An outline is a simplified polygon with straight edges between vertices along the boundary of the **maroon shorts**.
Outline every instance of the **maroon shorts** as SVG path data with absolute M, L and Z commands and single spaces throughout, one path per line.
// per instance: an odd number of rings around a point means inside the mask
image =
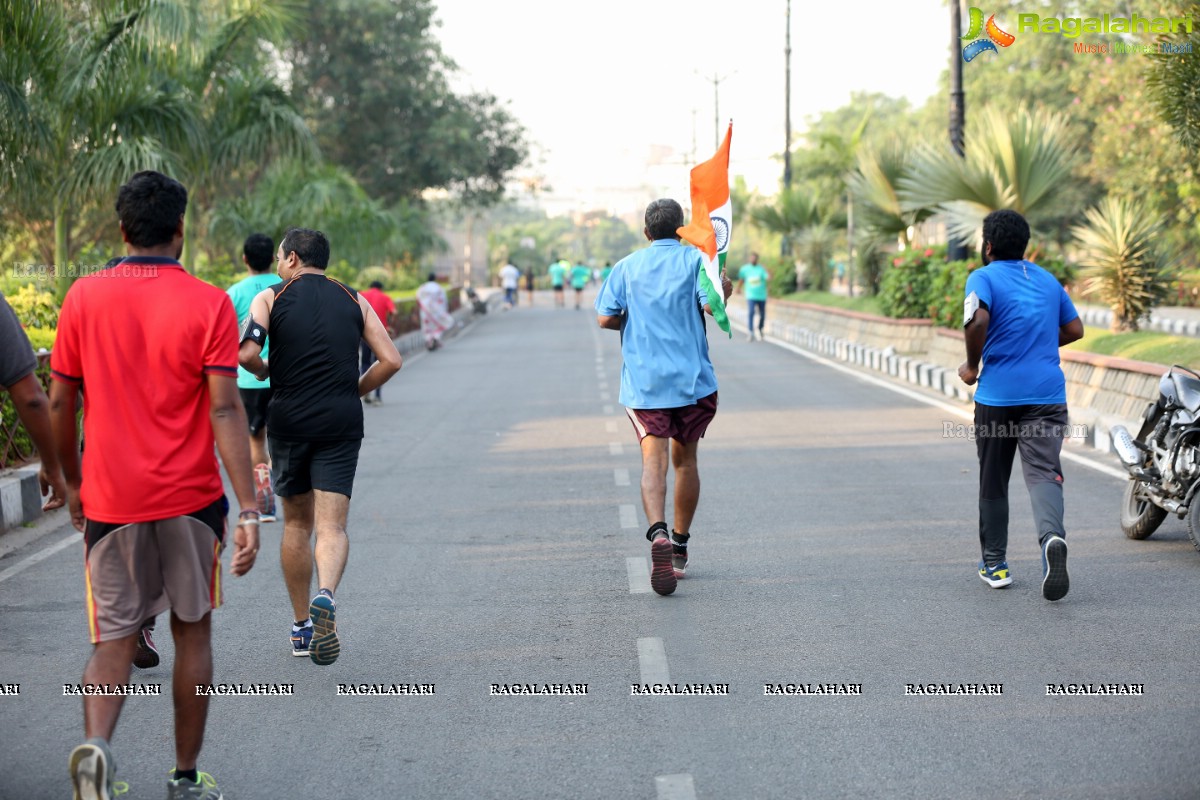
M 718 394 L 714 392 L 691 405 L 677 408 L 663 409 L 626 409 L 638 437 L 639 442 L 647 436 L 673 439 L 685 444 L 697 441 L 703 437 L 717 410 Z

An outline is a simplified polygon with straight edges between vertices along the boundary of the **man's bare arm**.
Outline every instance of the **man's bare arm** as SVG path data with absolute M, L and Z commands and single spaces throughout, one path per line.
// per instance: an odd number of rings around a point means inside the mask
M 262 360 L 261 353 L 264 342 L 251 339 L 247 339 L 241 342 L 238 355 L 239 363 L 243 368 L 252 373 L 260 380 L 266 380 L 269 375 L 268 363 Z M 271 309 L 275 295 L 272 289 L 265 289 L 256 296 L 251 304 L 250 315 L 257 324 L 261 326 L 265 333 L 269 333 L 269 322 Z
M 620 330 L 624 319 L 624 315 L 598 315 L 598 323 L 600 328 L 611 330 Z
M 51 385 L 49 414 L 55 453 L 63 474 L 66 490 L 66 496 L 73 524 L 79 532 L 84 530 L 85 518 L 79 495 L 81 480 L 81 459 L 79 448 L 77 424 L 79 385 L 54 380 Z
M 1084 327 L 1081 318 L 1077 317 L 1065 325 L 1060 327 L 1059 334 L 1059 347 L 1080 340 L 1084 335 Z
M 257 509 L 257 502 L 253 483 L 249 444 L 247 435 L 248 423 L 235 378 L 225 375 L 209 374 L 207 378 L 210 400 L 210 417 L 217 449 L 236 497 L 239 509 Z M 244 575 L 253 567 L 258 549 L 258 524 L 242 524 L 241 518 L 233 539 L 235 547 L 230 566 L 233 575 Z
M 62 507 L 66 498 L 66 488 L 60 467 L 53 436 L 48 399 L 35 372 L 31 373 L 7 388 L 21 423 L 29 433 L 37 450 L 41 463 L 39 482 L 43 495 L 50 494 L 42 510 Z
M 377 359 L 359 379 L 359 390 L 361 398 L 383 385 L 401 369 L 403 360 L 382 322 L 366 300 L 359 294 L 359 301 L 364 317 L 364 326 L 363 337 Z

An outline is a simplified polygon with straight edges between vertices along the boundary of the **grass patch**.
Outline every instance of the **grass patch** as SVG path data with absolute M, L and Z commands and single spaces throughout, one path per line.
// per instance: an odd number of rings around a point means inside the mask
M 1178 364 L 1191 367 L 1200 366 L 1200 339 L 1173 335 L 1154 331 L 1142 331 L 1118 334 L 1096 328 L 1087 328 L 1083 339 L 1068 346 L 1070 349 L 1166 365 Z
M 864 296 L 856 296 L 852 298 L 834 293 L 813 291 L 803 291 L 791 293 L 780 298 L 784 300 L 807 303 L 883 316 L 880 307 L 878 297 Z

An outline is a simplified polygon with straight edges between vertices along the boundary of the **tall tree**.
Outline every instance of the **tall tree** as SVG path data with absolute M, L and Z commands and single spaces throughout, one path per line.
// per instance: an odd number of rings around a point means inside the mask
M 283 54 L 292 65 L 292 92 L 316 130 L 320 146 L 328 158 L 349 170 L 371 195 L 389 204 L 402 199 L 417 199 L 426 188 L 446 189 L 469 203 L 486 204 L 502 196 L 506 178 L 525 158 L 527 150 L 521 127 L 497 98 L 483 93 L 457 94 L 449 84 L 455 67 L 434 36 L 435 10 L 433 0 L 309 0 L 305 14 L 307 25 Z

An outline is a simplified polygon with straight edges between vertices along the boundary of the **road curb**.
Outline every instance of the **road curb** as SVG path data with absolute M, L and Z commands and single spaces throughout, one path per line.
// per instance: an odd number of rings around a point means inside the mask
M 35 463 L 14 470 L 0 478 L 0 532 L 7 531 L 38 519 L 42 514 L 42 500 L 38 479 L 39 465 Z
M 961 382 L 956 373 L 936 364 L 897 354 L 892 347 L 880 349 L 786 323 L 767 321 L 766 328 L 770 337 L 856 367 L 862 371 L 880 373 L 897 380 L 931 390 L 968 407 L 973 402 L 974 390 Z M 1071 424 L 1083 426 L 1085 435 L 1070 437 L 1071 442 L 1110 455 L 1116 453 L 1110 432 L 1113 425 L 1129 423 L 1100 415 L 1088 415 L 1085 409 L 1070 408 Z M 745 333 L 747 329 L 735 322 L 733 326 Z

